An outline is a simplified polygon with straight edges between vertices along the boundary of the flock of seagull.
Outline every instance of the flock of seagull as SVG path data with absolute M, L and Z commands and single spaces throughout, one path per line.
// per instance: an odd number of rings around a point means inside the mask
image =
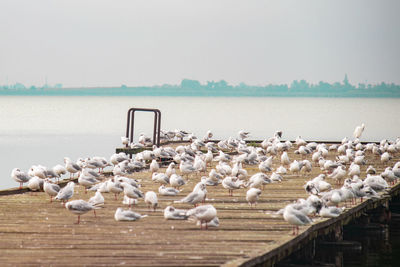
M 130 209 L 117 208 L 114 217 L 116 221 L 134 221 L 148 216 L 135 212 L 130 208 L 143 199 L 149 209 L 156 211 L 158 204 L 158 195 L 167 196 L 177 196 L 190 177 L 195 176 L 198 182 L 189 194 L 173 202 L 194 205 L 192 209 L 177 209 L 171 205 L 164 208 L 164 218 L 170 220 L 194 220 L 200 228 L 219 227 L 219 221 L 215 207 L 211 204 L 205 204 L 207 197 L 207 186 L 223 186 L 231 197 L 234 191 L 243 188 L 247 188 L 246 199 L 251 208 L 256 206 L 266 184 L 281 182 L 286 174 L 310 173 L 316 167 L 321 173 L 305 183 L 304 189 L 310 196 L 306 199 L 299 199 L 276 213 L 283 215 L 283 219 L 293 226 L 293 235 L 298 234 L 299 226 L 312 223 L 311 215 L 325 217 L 335 217 L 340 215 L 345 207 L 339 208 L 340 203 L 354 202 L 359 198 L 379 198 L 378 192 L 385 190 L 400 177 L 400 162 L 386 168 L 384 172 L 378 173 L 373 166 L 369 166 L 366 171 L 367 177 L 362 181 L 360 165 L 366 165 L 365 154 L 370 153 L 380 157 L 381 162 L 388 164 L 396 152 L 400 151 L 400 139 L 393 141 L 383 140 L 378 144 L 374 143 L 362 144 L 359 139 L 365 128 L 363 124 L 355 128 L 352 139 L 344 138 L 340 144 L 329 146 L 323 143 L 306 142 L 299 135 L 294 142 L 281 141 L 282 131 L 276 132 L 273 137 L 264 140 L 259 147 L 249 145 L 246 141 L 250 132 L 239 131 L 237 138 L 230 138 L 216 142 L 211 141 L 213 134 L 209 130 L 201 140 L 194 135 L 180 130 L 161 132 L 162 140 L 182 140 L 187 137 L 188 145 L 178 145 L 175 149 L 169 146 L 157 147 L 135 154 L 133 159 L 124 153 L 113 154 L 109 161 L 101 157 L 79 159 L 75 162 L 68 158 L 64 158 L 64 165 L 57 165 L 50 169 L 40 165 L 32 166 L 27 173 L 17 168 L 12 170 L 11 177 L 22 186 L 25 182 L 31 191 L 43 190 L 50 198 L 50 203 L 54 199 L 63 202 L 66 209 L 78 216 L 78 224 L 81 215 L 93 210 L 96 217 L 96 210 L 102 208 L 105 202 L 104 193 L 115 194 L 115 201 L 120 193 L 124 194 L 123 204 L 128 205 Z M 88 190 L 96 193 L 88 200 L 71 200 L 76 184 L 72 181 L 62 188 L 52 180 L 57 180 L 68 173 L 71 179 L 78 175 L 78 184 Z M 126 177 L 147 167 L 151 173 L 150 179 L 159 185 L 158 194 L 153 191 L 141 192 L 141 180 Z M 152 145 L 151 139 L 142 134 L 136 144 L 125 137 L 121 138 L 122 144 L 134 148 L 144 148 Z M 301 155 L 302 160 L 290 160 L 288 152 L 291 147 L 297 148 L 294 153 Z M 250 176 L 244 165 L 258 165 L 258 172 Z M 106 167 L 112 167 L 112 177 L 108 178 L 101 174 Z M 275 169 L 271 166 L 274 158 L 280 160 L 281 166 Z M 165 172 L 161 172 L 161 165 L 170 162 Z M 327 159 L 328 154 L 336 153 L 335 160 Z M 327 177 L 336 183 L 336 187 L 327 181 Z M 213 169 L 212 162 L 218 162 Z

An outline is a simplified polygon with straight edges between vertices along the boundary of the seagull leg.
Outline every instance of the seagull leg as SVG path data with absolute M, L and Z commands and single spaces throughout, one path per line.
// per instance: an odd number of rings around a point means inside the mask
M 22 189 L 22 184 L 24 183 L 20 182 L 19 190 L 20 189 Z
M 94 216 L 97 217 L 96 212 L 95 208 L 94 210 L 93 208 L 94 214 Z
M 78 224 L 80 223 L 80 215 L 78 215 L 78 221 L 75 223 Z

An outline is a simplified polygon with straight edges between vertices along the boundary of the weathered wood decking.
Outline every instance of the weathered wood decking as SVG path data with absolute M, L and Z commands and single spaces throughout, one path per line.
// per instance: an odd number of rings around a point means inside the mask
M 262 263 L 271 264 L 281 259 L 307 241 L 319 234 L 332 230 L 336 224 L 343 224 L 363 211 L 388 200 L 389 195 L 384 196 L 379 200 L 368 200 L 351 208 L 339 217 L 334 219 L 322 219 L 317 217 L 312 225 L 302 227 L 299 236 L 291 236 L 291 226 L 286 223 L 281 216 L 273 214 L 287 204 L 301 197 L 307 197 L 303 187 L 305 181 L 319 174 L 321 169 L 315 167 L 310 175 L 304 176 L 286 175 L 283 182 L 266 185 L 256 208 L 251 209 L 245 199 L 246 189 L 235 190 L 233 197 L 228 196 L 228 191 L 221 186 L 215 187 L 207 187 L 208 201 L 216 207 L 220 221 L 220 227 L 202 231 L 193 222 L 183 221 L 168 221 L 163 218 L 163 208 L 171 204 L 179 208 L 192 208 L 184 204 L 172 204 L 173 201 L 181 198 L 191 191 L 194 185 L 199 181 L 199 177 L 192 177 L 177 197 L 167 197 L 159 196 L 160 209 L 155 212 L 149 211 L 142 200 L 133 210 L 150 216 L 136 222 L 115 222 L 114 213 L 117 207 L 122 207 L 122 193 L 117 200 L 110 194 L 103 194 L 106 199 L 105 207 L 97 212 L 97 218 L 91 213 L 83 215 L 79 225 L 74 224 L 77 217 L 69 212 L 58 202 L 49 203 L 49 198 L 42 192 L 33 194 L 27 193 L 0 196 L 0 266 L 115 266 L 119 265 L 130 266 L 216 266 L 220 265 L 231 266 L 251 266 Z M 134 173 L 132 176 L 142 180 L 142 192 L 153 190 L 158 193 L 158 186 L 152 182 L 150 172 Z M 380 173 L 385 167 L 378 158 L 368 153 L 366 158 Z M 81 187 L 77 187 L 73 199 L 89 199 L 94 193 L 85 194 Z M 257 166 L 245 166 L 250 175 L 259 171 Z M 291 160 L 302 158 L 291 150 L 289 156 Z M 400 158 L 397 153 L 389 163 L 390 167 Z M 399 192 L 399 183 L 392 188 L 393 194 Z M 274 162 L 274 167 L 278 167 L 278 156 Z M 364 178 L 366 166 L 362 166 L 362 173 Z M 330 152 L 330 159 L 335 156 Z

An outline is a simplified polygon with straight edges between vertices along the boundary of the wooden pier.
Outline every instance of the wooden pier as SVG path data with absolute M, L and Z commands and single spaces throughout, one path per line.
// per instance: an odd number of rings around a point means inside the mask
M 400 192 L 400 184 L 395 185 L 379 199 L 359 201 L 338 217 L 331 219 L 313 218 L 314 222 L 308 226 L 301 227 L 299 236 L 292 236 L 292 227 L 274 212 L 297 199 L 308 197 L 303 188 L 304 182 L 316 176 L 321 172 L 319 167 L 313 167 L 313 171 L 306 175 L 284 175 L 283 182 L 270 184 L 265 187 L 256 208 L 250 208 L 245 199 L 246 189 L 235 190 L 232 197 L 228 195 L 228 191 L 220 185 L 216 187 L 207 187 L 207 203 L 213 204 L 217 210 L 220 221 L 220 227 L 202 230 L 192 222 L 165 220 L 163 216 L 163 209 L 170 204 L 178 208 L 188 209 L 193 207 L 185 204 L 173 204 L 173 200 L 177 200 L 188 194 L 199 180 L 201 176 L 192 176 L 179 195 L 174 197 L 159 196 L 159 207 L 156 212 L 149 211 L 142 199 L 132 210 L 149 216 L 135 222 L 118 222 L 114 220 L 114 212 L 118 207 L 122 207 L 122 193 L 116 201 L 113 194 L 103 194 L 106 200 L 105 208 L 97 211 L 97 218 L 91 212 L 81 216 L 81 224 L 74 224 L 78 217 L 68 211 L 58 202 L 49 203 L 49 197 L 43 192 L 31 193 L 26 190 L 5 190 L 0 193 L 0 266 L 191 266 L 252 266 L 261 264 L 267 266 L 274 264 L 316 237 L 334 231 L 360 215 L 365 211 L 386 203 L 395 195 Z M 158 184 L 152 183 L 150 172 L 141 172 L 130 175 L 136 179 L 141 179 L 142 191 L 154 191 L 158 194 Z M 374 166 L 378 172 L 400 160 L 398 152 L 388 164 L 383 165 L 378 157 L 367 152 L 366 157 L 369 164 Z M 76 186 L 73 199 L 88 199 L 95 194 L 91 192 L 85 194 L 81 186 Z M 250 176 L 258 171 L 258 166 L 245 166 Z M 301 155 L 295 155 L 292 148 L 289 153 L 290 160 L 301 159 Z M 365 177 L 366 166 L 361 166 L 362 178 Z M 274 160 L 274 167 L 280 166 L 277 156 Z M 335 155 L 331 151 L 328 158 L 333 159 Z

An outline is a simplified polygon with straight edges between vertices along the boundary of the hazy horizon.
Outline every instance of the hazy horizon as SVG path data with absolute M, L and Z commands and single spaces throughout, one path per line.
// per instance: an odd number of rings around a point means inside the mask
M 400 84 L 400 20 L 397 14 L 400 9 L 400 2 L 395 0 L 377 1 L 373 0 L 297 1 L 293 0 L 271 1 L 246 1 L 220 0 L 186 1 L 182 0 L 160 1 L 155 0 L 141 1 L 98 1 L 2 0 L 0 4 L 0 30 L 2 37 L 0 44 L 0 84 L 12 84 L 18 82 L 28 85 L 39 85 L 61 83 L 65 87 L 106 87 L 119 85 L 140 86 L 166 84 L 179 84 L 182 79 L 193 79 L 201 82 L 225 80 L 234 85 L 244 82 L 251 85 L 288 84 L 295 80 L 306 80 L 312 83 L 342 81 L 346 72 L 352 84 L 365 83 L 376 84 L 382 82 Z

